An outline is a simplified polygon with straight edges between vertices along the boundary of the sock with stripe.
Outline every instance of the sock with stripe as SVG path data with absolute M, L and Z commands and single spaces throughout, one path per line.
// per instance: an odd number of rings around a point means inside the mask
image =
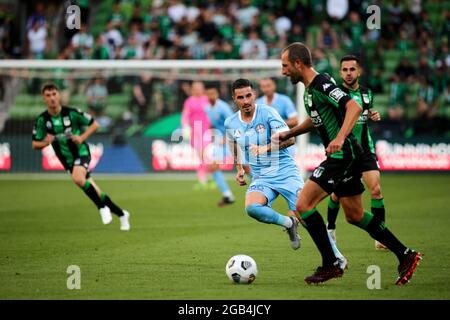
M 380 199 L 371 199 L 371 211 L 374 216 L 380 220 L 384 222 L 385 222 L 385 214 L 384 199 L 382 198 Z
M 382 243 L 397 256 L 400 261 L 405 258 L 403 255 L 407 248 L 391 233 L 384 223 L 384 222 L 373 216 L 372 213 L 365 211 L 362 220 L 358 222 L 353 224 L 364 230 L 368 232 L 372 238 Z
M 84 192 L 94 203 L 97 207 L 99 209 L 103 207 L 104 206 L 96 190 L 92 184 L 88 181 L 87 180 L 82 188 L 81 188 Z

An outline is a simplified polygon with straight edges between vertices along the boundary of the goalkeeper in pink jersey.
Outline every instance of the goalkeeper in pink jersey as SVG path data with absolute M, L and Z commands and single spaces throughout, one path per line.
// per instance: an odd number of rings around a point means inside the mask
M 204 160 L 204 152 L 211 141 L 211 135 L 209 130 L 210 126 L 210 121 L 205 109 L 209 104 L 208 98 L 205 94 L 205 91 L 203 83 L 198 81 L 193 81 L 191 89 L 191 96 L 186 99 L 183 106 L 181 121 L 183 133 L 183 137 L 190 140 L 191 145 L 198 154 L 200 161 L 197 171 L 198 178 L 201 185 L 206 187 L 208 169 L 208 165 Z

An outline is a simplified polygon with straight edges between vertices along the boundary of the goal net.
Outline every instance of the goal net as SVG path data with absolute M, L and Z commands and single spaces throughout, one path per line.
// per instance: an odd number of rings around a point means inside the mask
M 259 96 L 263 95 L 258 86 L 259 80 L 270 77 L 276 82 L 276 91 L 290 96 L 298 109 L 300 122 L 305 116 L 302 100 L 303 86 L 293 86 L 287 77 L 281 76 L 281 64 L 279 60 L 250 61 L 246 60 L 176 60 L 119 61 L 109 60 L 0 60 L 0 173 L 11 172 L 56 172 L 63 169 L 50 146 L 39 152 L 31 149 L 31 137 L 34 119 L 46 109 L 40 91 L 43 84 L 53 82 L 59 87 L 63 104 L 92 114 L 101 126 L 98 132 L 89 139 L 92 160 L 91 168 L 94 172 L 113 173 L 143 173 L 169 171 L 194 170 L 200 161 L 188 143 L 173 140 L 174 131 L 179 130 L 181 113 L 184 101 L 190 95 L 191 83 L 196 80 L 219 88 L 220 98 L 235 108 L 232 102 L 230 88 L 232 82 L 239 78 L 246 78 L 252 81 Z M 304 160 L 308 145 L 307 136 L 297 139 L 299 168 L 311 169 L 320 160 L 311 155 Z

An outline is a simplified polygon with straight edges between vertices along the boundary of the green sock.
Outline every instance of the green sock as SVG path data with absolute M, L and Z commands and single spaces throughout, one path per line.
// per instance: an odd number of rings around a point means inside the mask
M 385 214 L 384 199 L 382 198 L 380 199 L 371 199 L 371 211 L 375 217 L 384 222 L 385 222 Z
M 94 202 L 98 209 L 102 208 L 103 206 L 103 204 L 97 192 L 92 184 L 88 181 L 87 180 L 85 184 L 82 188 L 86 195 Z
M 389 249 L 398 257 L 399 261 L 402 261 L 404 252 L 407 248 L 391 233 L 384 223 L 369 212 L 365 211 L 362 220 L 354 224 L 369 233 L 371 237 L 385 245 Z

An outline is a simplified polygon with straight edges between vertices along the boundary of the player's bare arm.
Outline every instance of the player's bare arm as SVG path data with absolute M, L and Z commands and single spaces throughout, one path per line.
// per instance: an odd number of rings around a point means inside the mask
M 46 147 L 52 143 L 54 141 L 55 137 L 54 135 L 48 134 L 47 134 L 43 141 L 32 141 L 32 148 L 36 150 L 40 150 Z
M 314 128 L 311 118 L 308 118 L 300 124 L 290 129 L 290 130 L 278 133 L 272 136 L 272 141 L 277 141 L 275 140 L 279 139 L 279 141 L 284 141 L 293 137 L 307 133 L 313 130 Z
M 245 169 L 243 165 L 242 158 L 241 150 L 240 149 L 235 141 L 228 141 L 228 145 L 233 156 L 234 162 L 236 166 L 236 178 L 235 178 L 237 182 L 240 186 L 243 186 L 247 184 L 245 180 Z
M 326 149 L 326 154 L 332 154 L 341 150 L 343 145 L 346 138 L 351 132 L 358 119 L 360 114 L 363 109 L 357 102 L 352 99 L 346 103 L 346 111 L 344 120 L 340 130 L 337 135 L 336 138 L 329 143 Z
M 286 140 L 279 142 L 276 138 L 269 144 L 261 146 L 255 145 L 254 144 L 250 146 L 250 152 L 255 156 L 264 154 L 269 152 L 273 150 L 281 150 L 289 147 L 295 144 L 295 140 L 293 137 Z M 273 134 L 276 135 L 278 134 Z
M 379 112 L 375 110 L 369 109 L 369 119 L 373 121 L 379 121 L 381 120 L 381 116 Z
M 294 117 L 290 118 L 286 120 L 285 121 L 289 128 L 293 128 L 299 124 L 298 122 L 299 122 L 297 117 Z
M 98 122 L 94 121 L 86 130 L 83 134 L 79 135 L 73 135 L 71 138 L 72 141 L 76 144 L 80 144 L 87 140 L 92 134 L 96 132 L 99 127 L 99 126 Z

